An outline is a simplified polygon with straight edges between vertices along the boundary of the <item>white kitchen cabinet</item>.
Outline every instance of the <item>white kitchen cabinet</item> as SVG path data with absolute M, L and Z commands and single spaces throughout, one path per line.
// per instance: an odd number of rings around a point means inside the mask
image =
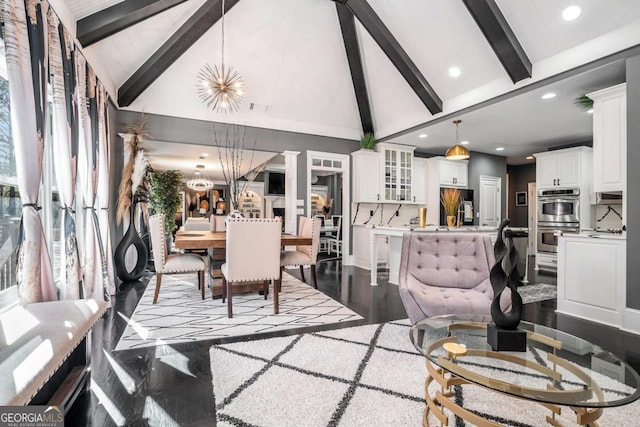
M 412 192 L 413 180 L 413 154 L 416 147 L 396 144 L 378 143 L 375 149 L 380 153 L 381 171 L 381 202 L 398 203 L 413 203 L 413 196 Z
M 626 83 L 624 83 L 586 95 L 594 101 L 593 110 L 593 192 L 624 191 L 626 182 L 626 147 L 627 143 L 626 128 Z
M 372 229 L 362 225 L 353 225 L 353 256 L 354 266 L 370 270 L 371 260 L 370 262 Z M 388 237 L 378 235 L 376 238 L 377 254 L 378 264 L 387 264 L 388 244 Z
M 379 173 L 380 153 L 370 150 L 359 150 L 351 154 L 353 161 L 353 202 L 358 203 L 378 203 L 381 201 L 380 192 L 380 175 Z
M 600 235 L 594 238 L 583 235 L 573 236 L 560 236 L 558 243 L 557 312 L 574 316 L 618 327 L 622 326 L 623 314 L 626 303 L 626 240 L 621 236 L 609 237 Z
M 592 157 L 593 155 L 591 147 L 584 147 L 582 146 L 534 154 L 536 158 L 536 182 L 538 190 L 568 188 L 579 188 L 584 192 L 591 193 L 592 169 Z
M 467 188 L 468 182 L 468 161 L 452 160 L 447 160 L 443 158 L 437 158 L 438 178 L 439 187 L 448 187 Z
M 421 158 L 414 158 L 413 171 L 413 184 L 412 193 L 413 191 L 412 200 L 414 203 L 423 205 L 427 203 L 427 186 L 428 182 L 427 177 L 427 159 Z

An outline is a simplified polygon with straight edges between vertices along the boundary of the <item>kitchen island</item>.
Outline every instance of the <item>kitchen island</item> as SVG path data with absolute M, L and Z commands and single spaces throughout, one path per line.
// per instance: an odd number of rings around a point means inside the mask
M 386 252 L 386 261 L 389 271 L 389 283 L 397 285 L 399 278 L 399 270 L 402 247 L 403 233 L 411 231 L 429 233 L 451 233 L 455 232 L 474 233 L 490 233 L 492 243 L 495 243 L 497 227 L 489 227 L 465 226 L 450 229 L 445 226 L 438 227 L 434 226 L 428 226 L 424 228 L 410 227 L 397 227 L 382 226 L 369 228 L 369 252 L 368 250 L 369 259 L 368 266 L 371 272 L 371 286 L 377 286 L 378 264 L 381 260 L 379 255 L 382 240 L 387 243 Z M 366 249 L 354 247 L 354 251 Z M 355 252 L 353 257 L 358 258 Z M 353 227 L 365 227 L 357 225 Z M 366 266 L 359 266 L 366 268 Z
M 625 329 L 633 329 L 625 326 L 623 318 L 626 307 L 626 235 L 588 232 L 586 233 L 561 235 L 558 239 L 558 281 L 557 312 Z

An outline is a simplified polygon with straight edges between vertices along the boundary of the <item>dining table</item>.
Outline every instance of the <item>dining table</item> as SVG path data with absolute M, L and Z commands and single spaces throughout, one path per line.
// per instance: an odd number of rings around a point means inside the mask
M 180 249 L 201 249 L 208 248 L 221 249 L 226 248 L 226 232 L 196 231 L 178 231 L 176 234 L 173 247 Z M 281 246 L 303 246 L 312 244 L 312 237 L 308 237 L 285 233 L 281 234 Z
M 221 254 L 217 256 L 213 255 L 219 265 L 224 257 L 224 250 L 226 247 L 226 232 L 196 231 L 182 231 L 176 232 L 173 247 L 177 249 L 218 249 Z M 303 246 L 312 244 L 312 237 L 308 237 L 285 233 L 281 234 L 281 246 L 295 246 L 299 245 Z M 221 277 L 220 273 L 212 274 L 211 268 L 220 268 L 211 266 L 213 260 L 209 258 L 209 275 L 212 279 L 211 286 L 212 297 L 216 298 L 222 296 L 222 284 L 221 280 L 213 280 Z M 234 287 L 234 293 L 238 293 L 253 292 L 262 289 L 262 282 L 246 282 Z

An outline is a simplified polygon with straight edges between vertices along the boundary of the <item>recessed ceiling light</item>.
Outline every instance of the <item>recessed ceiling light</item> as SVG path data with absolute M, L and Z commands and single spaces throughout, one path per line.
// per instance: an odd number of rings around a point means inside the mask
M 594 113 L 594 109 L 592 108 L 586 111 L 588 114 L 592 114 Z
M 461 75 L 461 71 L 460 68 L 454 66 L 449 68 L 448 72 L 451 77 L 458 77 Z
M 497 146 L 496 151 L 504 151 L 504 147 L 498 147 Z
M 528 156 L 524 159 L 531 160 L 535 158 L 531 155 Z
M 554 98 L 555 96 L 556 98 L 556 94 L 552 92 L 550 92 L 545 94 L 541 97 L 541 98 L 545 100 Z
M 421 134 L 420 133 L 419 138 L 426 138 L 429 136 L 425 133 Z
M 469 143 L 469 141 L 467 140 L 463 141 L 461 141 L 460 144 L 463 145 L 468 145 Z
M 575 4 L 564 9 L 562 13 L 562 16 L 565 21 L 572 21 L 578 18 L 581 14 L 581 8 Z

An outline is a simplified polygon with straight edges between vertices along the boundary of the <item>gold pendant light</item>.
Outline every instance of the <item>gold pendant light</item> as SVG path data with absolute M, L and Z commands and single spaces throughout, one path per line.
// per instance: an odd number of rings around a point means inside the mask
M 453 121 L 456 127 L 456 136 L 455 140 L 456 144 L 448 149 L 446 153 L 445 157 L 450 160 L 465 160 L 470 158 L 470 154 L 468 150 L 463 146 L 459 144 L 458 130 L 458 126 L 461 122 L 461 120 L 457 119 Z

